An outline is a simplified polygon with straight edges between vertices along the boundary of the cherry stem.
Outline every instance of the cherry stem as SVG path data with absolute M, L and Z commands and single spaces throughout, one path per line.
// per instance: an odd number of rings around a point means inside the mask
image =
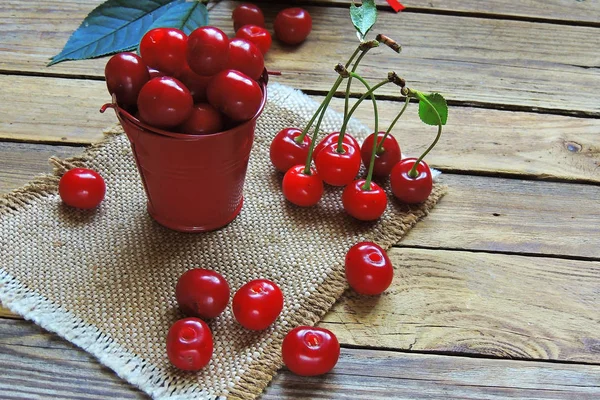
M 373 104 L 374 120 L 375 142 L 376 145 L 377 133 L 379 128 L 378 123 L 379 118 L 378 115 L 378 110 L 375 96 L 373 90 L 367 82 L 359 75 L 351 71 L 350 76 L 354 77 L 360 81 L 366 87 L 367 91 L 370 95 Z M 367 175 L 365 182 L 362 187 L 363 190 L 370 190 L 370 188 L 374 167 L 374 163 L 376 154 L 376 150 L 375 152 L 377 146 L 373 146 L 372 153 L 370 159 L 369 167 Z M 338 140 L 338 153 L 340 149 L 340 143 Z M 389 80 L 385 81 L 389 83 Z
M 376 154 L 381 154 L 381 152 L 383 145 L 384 141 L 391 131 L 399 119 L 403 114 L 409 104 L 410 100 L 410 96 L 409 98 L 407 95 L 405 103 L 403 107 L 392 122 L 379 143 L 377 144 L 376 148 Z M 377 135 L 376 137 L 375 135 L 375 141 L 376 139 Z M 378 134 L 378 132 L 375 133 Z
M 324 113 L 331 99 L 327 102 L 327 97 L 320 105 L 313 115 L 308 123 L 299 136 L 294 139 L 298 144 L 301 144 L 311 127 L 318 115 L 324 114 Z M 348 67 L 361 50 L 361 46 L 359 45 L 348 60 L 345 66 Z M 329 93 L 334 93 L 339 87 L 342 81 L 340 80 L 336 80 Z
M 326 97 L 321 105 L 321 111 L 315 127 L 305 165 L 304 174 L 306 175 L 310 175 L 310 168 L 312 157 L 320 126 L 324 117 L 326 109 L 334 94 L 336 90 L 344 79 L 342 76 L 338 76 L 338 77 L 334 85 Z M 312 125 L 312 121 L 313 121 L 318 112 L 314 116 L 309 125 Z M 303 136 L 305 133 L 303 131 Z
M 373 41 L 369 42 L 361 43 L 357 50 L 361 50 L 361 53 L 356 61 L 353 66 L 351 72 L 356 72 L 357 69 L 362 59 L 367 53 L 370 49 L 378 46 L 378 41 Z M 344 120 L 348 114 L 349 104 L 349 97 L 351 86 L 352 81 L 352 77 L 350 76 L 347 83 L 346 90 L 344 109 Z M 345 67 L 348 68 L 349 64 Z
M 423 101 L 431 107 L 434 111 L 437 117 L 438 121 L 438 130 L 436 138 L 433 142 L 426 150 L 416 161 L 411 169 L 408 173 L 408 176 L 414 179 L 418 176 L 417 169 L 418 166 L 423 159 L 435 146 L 439 140 L 441 136 L 442 130 L 442 121 L 440 116 L 437 110 L 425 96 L 422 92 L 409 90 L 409 95 L 415 96 L 421 101 Z

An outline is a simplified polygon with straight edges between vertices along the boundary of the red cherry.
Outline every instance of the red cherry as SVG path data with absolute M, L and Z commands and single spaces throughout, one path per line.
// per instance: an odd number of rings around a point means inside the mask
M 150 80 L 143 86 L 138 97 L 138 108 L 141 120 L 152 126 L 165 129 L 176 127 L 186 120 L 192 112 L 193 104 L 193 99 L 188 89 L 179 81 L 170 77 L 158 77 Z
M 185 65 L 188 37 L 181 30 L 174 28 L 156 28 L 147 32 L 140 41 L 139 50 L 141 56 L 148 66 L 169 75 L 174 75 Z
M 141 58 L 135 54 L 131 53 L 120 53 L 111 57 L 105 67 L 105 75 L 107 87 L 110 94 L 115 94 L 119 106 L 126 108 L 136 107 L 136 105 L 139 92 L 143 86 L 151 78 L 147 66 Z
M 148 71 L 150 76 L 150 79 L 157 77 L 167 76 L 166 75 L 166 74 L 162 72 L 152 68 L 148 67 Z
M 247 75 L 255 80 L 259 80 L 264 70 L 264 60 L 263 55 L 257 46 L 245 39 L 239 38 L 235 38 L 230 41 L 229 50 L 229 59 L 227 64 L 227 68 L 239 71 Z
M 267 53 L 271 46 L 272 42 L 271 34 L 263 27 L 255 25 L 245 25 L 236 31 L 236 37 L 238 37 L 249 41 L 256 45 L 264 56 Z
M 337 144 L 339 138 L 340 132 L 332 132 L 320 141 L 315 147 L 313 151 L 313 159 L 316 160 L 316 158 L 322 149 L 323 149 L 329 145 L 335 143 Z M 350 135 L 346 133 L 343 139 L 343 143 L 354 146 L 360 152 L 360 146 L 358 142 L 355 138 Z
M 232 308 L 235 319 L 245 328 L 251 330 L 262 330 L 267 328 L 277 319 L 283 308 L 284 301 L 282 292 L 278 286 L 272 281 L 265 279 L 258 279 L 249 282 L 240 288 L 236 293 L 232 301 Z
M 304 173 L 305 165 L 297 165 L 290 168 L 284 175 L 282 186 L 282 190 L 285 198 L 293 204 L 304 207 L 312 206 L 318 203 L 322 196 L 324 191 L 323 182 L 314 167 L 310 169 L 310 176 Z
M 203 318 L 214 318 L 221 314 L 225 309 L 229 301 L 230 293 L 229 286 L 224 277 L 216 272 L 205 269 L 197 268 L 186 271 L 178 280 L 175 291 L 176 299 L 179 307 L 185 315 Z
M 186 121 L 180 126 L 179 131 L 186 134 L 190 134 L 203 135 L 217 133 L 223 131 L 225 125 L 223 117 L 221 113 L 211 105 L 206 103 L 199 103 L 194 105 L 192 112 Z
M 195 73 L 191 70 L 187 64 L 186 64 L 176 77 L 179 80 L 187 87 L 191 94 L 195 103 L 202 103 L 207 101 L 206 90 L 211 78 L 210 76 L 205 76 L 199 75 Z
M 338 146 L 337 143 L 332 143 L 319 152 L 315 160 L 315 164 L 316 168 L 324 182 L 334 186 L 345 186 L 354 180 L 359 171 L 361 163 L 359 149 L 346 143 L 342 143 L 343 153 L 337 151 Z
M 211 76 L 226 68 L 229 56 L 229 40 L 226 34 L 218 28 L 209 26 L 196 28 L 189 36 L 187 50 L 187 62 L 192 71 L 203 76 Z
M 255 25 L 261 27 L 265 27 L 265 19 L 263 14 L 260 8 L 253 4 L 245 3 L 241 4 L 234 9 L 232 13 L 232 18 L 234 22 L 234 30 L 237 32 L 242 26 L 247 25 Z
M 313 376 L 325 374 L 334 368 L 339 358 L 340 352 L 340 345 L 336 336 L 330 331 L 324 328 L 305 326 L 300 326 L 291 330 L 285 337 L 282 343 L 282 353 L 283 361 L 287 368 L 296 375 L 305 376 Z
M 393 267 L 385 251 L 379 246 L 372 242 L 360 242 L 352 247 L 347 253 L 345 259 L 345 268 L 346 278 L 349 284 L 357 293 L 365 295 L 378 295 L 385 291 L 390 285 L 393 279 Z
M 423 202 L 428 198 L 432 190 L 433 182 L 430 167 L 422 160 L 417 167 L 417 178 L 410 177 L 408 174 L 416 162 L 416 158 L 406 158 L 396 164 L 393 168 L 390 175 L 390 181 L 392 192 L 396 198 L 405 203 L 412 204 Z
M 375 220 L 381 217 L 385 210 L 387 205 L 387 197 L 385 192 L 380 186 L 371 181 L 369 190 L 362 189 L 365 183 L 365 179 L 359 179 L 346 186 L 342 195 L 343 208 L 352 216 L 357 219 L 364 221 L 370 221 Z
M 59 194 L 63 202 L 69 206 L 81 209 L 91 209 L 96 207 L 101 203 L 104 198 L 106 190 L 106 186 L 103 178 L 96 172 L 92 170 L 83 168 L 75 168 L 66 172 L 61 178 L 59 182 Z
M 373 173 L 375 176 L 384 177 L 388 176 L 396 163 L 400 161 L 401 157 L 401 152 L 400 147 L 396 139 L 392 135 L 388 135 L 385 139 L 380 152 L 376 154 L 374 162 Z M 373 147 L 375 134 L 370 134 L 364 141 L 361 148 L 361 155 L 363 163 L 368 170 Z M 385 132 L 379 132 L 377 136 L 377 142 L 379 143 L 385 134 Z
M 258 112 L 262 103 L 263 92 L 256 81 L 241 72 L 234 70 L 224 70 L 213 77 L 207 88 L 207 93 L 208 101 L 221 112 L 233 120 L 238 122 L 248 120 L 254 117 Z
M 296 139 L 302 135 L 302 130 L 295 128 L 284 128 L 275 136 L 270 146 L 270 159 L 275 168 L 281 172 L 287 172 L 292 166 L 305 163 L 308 156 L 311 140 L 309 136 L 305 135 L 301 143 L 297 143 Z
M 274 21 L 274 29 L 276 37 L 285 44 L 294 45 L 301 43 L 307 38 L 311 31 L 312 27 L 312 19 L 309 13 L 305 10 L 301 8 L 288 8 L 279 12 Z
M 185 318 L 174 323 L 169 330 L 167 335 L 166 344 L 167 355 L 172 365 L 182 370 L 191 371 L 196 371 L 202 369 L 209 363 L 213 353 L 213 338 L 209 327 L 205 322 L 197 318 Z

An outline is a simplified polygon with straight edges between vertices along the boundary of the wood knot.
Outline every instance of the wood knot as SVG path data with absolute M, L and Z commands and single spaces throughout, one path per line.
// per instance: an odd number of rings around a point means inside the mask
M 578 153 L 582 151 L 582 146 L 578 143 L 570 141 L 565 141 L 564 144 L 565 148 L 570 152 L 574 153 Z

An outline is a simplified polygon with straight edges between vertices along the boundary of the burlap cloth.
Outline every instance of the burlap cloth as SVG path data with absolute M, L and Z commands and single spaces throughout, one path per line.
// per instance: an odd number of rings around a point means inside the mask
M 425 216 L 443 194 L 444 189 L 437 184 L 428 202 L 420 206 L 406 207 L 391 199 L 385 215 L 376 223 L 361 223 L 348 216 L 342 209 L 340 188 L 328 188 L 318 207 L 298 208 L 285 201 L 281 193 L 281 174 L 275 172 L 269 161 L 269 141 L 279 129 L 288 126 L 301 126 L 317 106 L 308 97 L 284 85 L 270 84 L 268 103 L 258 123 L 245 188 L 245 202 L 241 215 L 223 230 L 201 234 L 187 234 L 171 231 L 155 223 L 147 214 L 145 197 L 126 136 L 115 129 L 105 141 L 88 149 L 82 157 L 66 160 L 53 159 L 57 171 L 0 199 L 0 301 L 4 306 L 88 351 L 126 380 L 155 398 L 185 399 L 213 399 L 221 396 L 249 399 L 258 397 L 281 366 L 280 344 L 286 332 L 299 324 L 315 324 L 346 289 L 343 267 L 345 252 L 359 240 L 374 240 L 386 248 L 397 242 L 421 218 Z M 186 373 L 171 367 L 166 357 L 165 338 L 170 325 L 182 316 L 177 308 L 174 292 L 177 279 L 184 271 L 196 267 L 212 268 L 225 276 L 233 292 L 247 281 L 257 278 L 268 278 L 279 284 L 285 295 L 284 311 L 274 325 L 262 332 L 249 332 L 235 323 L 230 308 L 209 323 L 214 336 L 215 350 L 211 363 L 199 373 Z M 57 193 L 58 177 L 72 166 L 86 166 L 101 172 L 107 183 L 107 196 L 99 208 L 91 211 L 74 210 L 62 204 Z M 325 131 L 340 129 L 341 114 L 328 112 L 324 126 Z M 365 126 L 354 120 L 349 131 L 360 138 L 369 133 Z

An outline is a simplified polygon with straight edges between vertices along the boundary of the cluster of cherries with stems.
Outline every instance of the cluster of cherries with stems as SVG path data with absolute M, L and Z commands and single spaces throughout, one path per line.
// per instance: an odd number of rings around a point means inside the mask
M 304 129 L 284 128 L 274 137 L 270 149 L 270 159 L 275 168 L 284 173 L 282 188 L 286 199 L 299 206 L 312 206 L 318 203 L 324 192 L 323 182 L 335 186 L 345 186 L 342 196 L 343 208 L 352 216 L 360 220 L 369 221 L 378 219 L 387 208 L 387 197 L 384 190 L 372 180 L 374 176 L 383 177 L 389 176 L 392 192 L 400 201 L 411 204 L 425 201 L 431 193 L 433 183 L 430 169 L 423 159 L 434 147 L 441 136 L 443 121 L 436 108 L 423 93 L 406 87 L 406 82 L 394 72 L 390 72 L 385 80 L 372 86 L 355 71 L 369 50 L 382 43 L 400 53 L 400 45 L 385 35 L 378 35 L 375 40 L 361 42 L 345 65 L 339 64 L 334 68 L 339 75 L 333 86 Z M 405 111 L 412 97 L 425 104 L 437 119 L 438 133 L 433 143 L 419 158 L 401 158 L 400 146 L 390 132 Z M 379 132 L 378 110 L 374 91 L 389 83 L 399 86 L 406 99 L 405 103 L 385 132 Z M 348 79 L 345 98 L 344 119 L 340 131 L 329 134 L 317 144 L 317 137 L 321 123 L 331 99 L 344 79 Z M 361 147 L 355 139 L 346 133 L 349 120 L 363 100 L 371 98 L 373 105 L 375 132 L 368 136 Z M 349 110 L 349 96 L 352 79 L 359 80 L 367 90 Z M 361 165 L 361 158 L 368 172 L 365 179 L 355 180 Z M 312 138 L 307 134 L 316 120 Z
M 187 317 L 176 321 L 169 330 L 166 341 L 167 355 L 172 365 L 182 370 L 197 371 L 209 364 L 213 353 L 213 337 L 209 326 L 205 321 L 221 315 L 228 305 L 230 296 L 230 288 L 225 278 L 220 274 L 212 270 L 197 268 L 186 271 L 179 279 L 175 289 L 175 295 L 179 308 Z M 281 353 L 283 362 L 293 373 L 303 376 L 313 376 L 327 373 L 336 366 L 340 353 L 340 344 L 335 334 L 325 328 L 306 326 L 297 326 L 287 333 L 282 342 Z M 235 319 L 240 325 L 249 330 L 264 330 L 276 321 L 283 309 L 284 299 L 283 293 L 276 283 L 267 279 L 255 279 L 238 288 L 232 300 L 232 312 Z M 347 281 L 356 292 L 366 295 L 377 295 L 386 290 L 393 280 L 393 267 L 385 251 L 375 243 L 362 242 L 352 246 L 346 255 L 345 268 Z

